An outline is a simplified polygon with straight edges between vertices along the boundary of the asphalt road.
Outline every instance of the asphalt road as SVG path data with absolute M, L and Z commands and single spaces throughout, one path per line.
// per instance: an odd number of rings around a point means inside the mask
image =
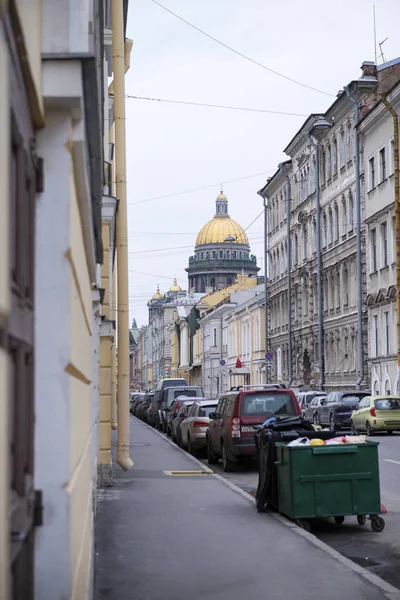
M 374 573 L 400 589 L 400 434 L 388 435 L 374 435 L 373 440 L 379 442 L 380 477 L 381 489 L 381 500 L 388 512 L 384 517 L 386 524 L 384 531 L 380 533 L 372 532 L 369 522 L 361 528 L 357 523 L 356 518 L 350 517 L 346 519 L 343 525 L 337 526 L 331 519 L 317 521 L 312 524 L 312 532 L 320 539 L 350 559 Z M 247 492 L 254 493 L 257 487 L 258 475 L 255 465 L 240 467 L 236 473 L 224 473 L 220 464 L 211 468 L 225 477 Z M 206 459 L 200 459 L 206 464 Z

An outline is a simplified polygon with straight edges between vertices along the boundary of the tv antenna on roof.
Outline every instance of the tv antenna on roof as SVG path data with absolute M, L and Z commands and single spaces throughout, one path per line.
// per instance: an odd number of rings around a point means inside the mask
M 383 45 L 389 38 L 388 37 L 383 40 L 383 41 L 379 43 L 379 46 L 381 53 L 379 57 L 380 58 L 382 59 L 382 63 L 384 63 L 386 62 L 382 47 Z

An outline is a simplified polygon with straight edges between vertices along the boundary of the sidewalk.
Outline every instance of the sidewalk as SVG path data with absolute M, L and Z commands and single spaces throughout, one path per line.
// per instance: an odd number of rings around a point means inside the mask
M 216 477 L 207 475 L 173 476 L 165 474 L 166 470 L 200 470 L 198 464 L 141 422 L 131 417 L 131 455 L 135 463 L 134 468 L 125 473 L 115 466 L 115 487 L 100 491 L 96 527 L 95 600 L 104 600 L 250 600 L 337 600 L 344 597 L 350 600 L 378 600 L 395 597 L 386 593 L 268 514 L 259 514 L 251 503 Z

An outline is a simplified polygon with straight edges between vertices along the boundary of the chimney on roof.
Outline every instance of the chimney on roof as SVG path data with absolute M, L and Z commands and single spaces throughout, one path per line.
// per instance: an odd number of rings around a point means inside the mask
M 374 62 L 370 61 L 364 61 L 361 66 L 362 74 L 361 79 L 369 79 L 371 78 L 376 79 L 377 77 L 377 68 Z

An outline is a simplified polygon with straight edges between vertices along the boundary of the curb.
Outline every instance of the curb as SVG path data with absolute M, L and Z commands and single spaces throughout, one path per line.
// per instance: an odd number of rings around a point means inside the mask
M 285 517 L 277 513 L 269 512 L 264 514 L 275 519 L 285 526 L 291 529 L 293 533 L 299 535 L 307 540 L 316 547 L 323 551 L 345 567 L 352 571 L 382 591 L 388 600 L 400 600 L 400 589 L 393 586 L 378 576 L 368 571 L 347 558 L 339 552 L 320 540 L 312 534 L 302 529 L 294 523 Z M 142 421 L 131 415 L 137 422 L 147 427 L 158 435 L 176 449 L 183 453 L 204 470 L 204 464 L 199 460 L 178 446 L 171 440 L 162 433 Z M 255 499 L 249 494 L 230 481 L 217 473 L 213 472 L 213 476 L 233 491 L 237 493 L 253 505 L 255 505 Z

